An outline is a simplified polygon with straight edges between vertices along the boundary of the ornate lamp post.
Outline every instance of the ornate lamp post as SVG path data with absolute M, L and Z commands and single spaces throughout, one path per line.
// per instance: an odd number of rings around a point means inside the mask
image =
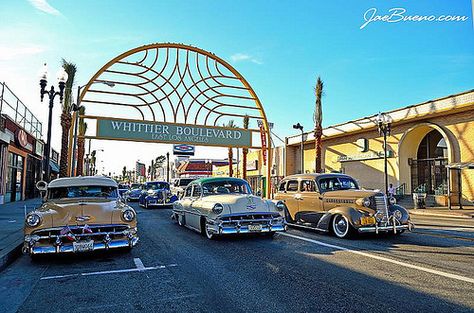
M 81 86 L 78 86 L 77 95 L 77 99 L 76 104 L 73 104 L 73 110 L 75 113 L 74 134 L 73 139 L 72 152 L 71 171 L 70 176 L 75 176 L 76 158 L 77 141 L 78 133 L 79 111 L 81 107 L 80 104 L 80 93 L 82 89 L 85 85 Z M 93 84 L 98 83 L 104 84 L 110 87 L 114 87 L 116 85 L 112 82 L 104 81 L 95 81 L 91 83 Z
M 48 72 L 46 63 L 45 63 L 41 72 L 40 77 L 40 83 L 41 91 L 40 89 L 41 102 L 43 102 L 44 96 L 47 93 L 49 100 L 49 108 L 48 129 L 47 133 L 46 154 L 46 168 L 45 172 L 46 177 L 46 181 L 49 182 L 50 178 L 50 167 L 51 141 L 52 115 L 53 107 L 54 103 L 54 99 L 58 94 L 60 98 L 60 102 L 62 102 L 64 93 L 65 84 L 67 80 L 68 75 L 62 67 L 58 72 L 57 76 L 58 82 L 59 91 L 55 91 L 53 84 L 48 92 L 46 89 L 47 84 Z
M 392 119 L 390 115 L 383 113 L 379 113 L 376 119 L 376 121 L 379 133 L 380 135 L 384 134 L 383 135 L 384 144 L 383 142 L 384 156 L 384 168 L 385 188 L 385 192 L 388 196 L 388 177 L 387 154 L 387 136 L 390 136 L 391 130 Z
M 301 151 L 300 159 L 301 165 L 301 173 L 304 173 L 304 135 L 303 126 L 299 123 L 296 124 L 292 127 L 301 131 L 301 143 L 300 147 Z

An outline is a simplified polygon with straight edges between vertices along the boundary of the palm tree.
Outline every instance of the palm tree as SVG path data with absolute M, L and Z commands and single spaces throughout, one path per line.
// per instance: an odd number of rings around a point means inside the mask
M 242 151 L 243 156 L 242 159 L 242 177 L 245 181 L 247 178 L 247 162 L 248 148 L 243 148 Z M 243 121 L 243 127 L 244 129 L 248 129 L 249 125 L 249 116 L 247 115 L 245 115 Z
M 78 129 L 78 134 L 77 143 L 78 147 L 77 149 L 78 153 L 77 158 L 77 175 L 83 175 L 83 169 L 85 150 L 85 139 L 84 137 L 86 133 L 87 129 L 87 123 L 85 123 L 83 118 L 79 118 Z M 83 106 L 79 108 L 78 115 L 83 116 L 85 112 L 85 108 Z
M 71 126 L 72 116 L 71 118 L 72 102 L 72 88 L 74 84 L 75 75 L 77 71 L 77 67 L 74 63 L 68 62 L 64 59 L 62 59 L 62 65 L 66 73 L 68 74 L 68 78 L 65 85 L 64 98 L 62 104 L 62 112 L 60 117 L 62 130 L 61 145 L 59 176 L 64 177 L 68 176 L 68 158 L 69 134 Z
M 126 181 L 127 173 L 127 169 L 125 165 L 122 170 L 122 176 L 124 181 Z
M 230 147 L 228 149 L 229 171 L 229 176 L 232 177 L 233 177 L 233 149 L 234 148 Z M 234 122 L 233 120 L 229 120 L 228 123 L 223 125 L 224 127 L 231 128 L 235 128 L 237 127 Z
M 315 100 L 314 122 L 315 144 L 315 172 L 319 174 L 322 170 L 321 164 L 322 152 L 322 131 L 323 133 L 322 124 L 322 99 L 321 101 L 323 90 L 323 82 L 319 76 L 318 76 L 316 85 L 315 90 L 316 102 Z

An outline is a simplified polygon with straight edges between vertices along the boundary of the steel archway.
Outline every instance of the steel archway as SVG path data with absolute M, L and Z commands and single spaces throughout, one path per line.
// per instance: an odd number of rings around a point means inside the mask
M 271 167 L 272 156 L 269 124 L 261 102 L 253 89 L 243 76 L 227 62 L 214 54 L 196 47 L 174 43 L 155 43 L 132 49 L 112 59 L 93 75 L 80 94 L 81 105 L 86 105 L 86 115 L 82 116 L 90 124 L 97 123 L 106 118 L 113 118 L 118 120 L 168 123 L 179 125 L 189 125 L 229 130 L 225 128 L 232 119 L 235 125 L 232 129 L 242 130 L 242 122 L 245 116 L 250 117 L 249 129 L 252 135 L 265 137 L 266 146 L 249 145 L 245 147 L 263 149 L 267 155 L 266 188 L 267 197 L 270 197 Z M 99 136 L 97 125 L 95 134 L 88 133 L 83 137 L 94 139 L 114 139 Z M 107 87 L 104 83 L 115 86 L 113 88 Z M 221 146 L 232 146 L 228 143 Z M 152 141 L 150 140 L 133 140 L 137 141 Z M 153 142 L 163 142 L 158 139 Z M 201 144 L 193 142 L 196 146 Z

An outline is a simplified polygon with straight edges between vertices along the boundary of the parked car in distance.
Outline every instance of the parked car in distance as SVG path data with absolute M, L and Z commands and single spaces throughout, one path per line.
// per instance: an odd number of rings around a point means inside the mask
M 130 190 L 130 187 L 128 185 L 124 184 L 118 184 L 118 191 L 119 195 L 123 197 L 126 192 Z
M 372 233 L 389 232 L 400 234 L 407 230 L 411 230 L 413 226 L 410 220 L 409 212 L 404 208 L 396 204 L 395 200 L 378 191 L 362 190 L 356 180 L 349 176 L 344 174 L 330 173 L 332 174 L 300 174 L 287 177 L 280 182 L 275 199 L 285 202 L 285 216 L 288 224 L 307 226 L 321 231 L 334 233 L 337 237 L 345 238 L 358 233 Z
M 140 184 L 132 184 L 130 189 L 123 194 L 123 198 L 124 197 L 126 201 L 131 201 L 129 202 L 135 201 L 139 201 L 139 199 L 142 193 L 142 185 Z
M 283 202 L 275 202 L 271 200 L 265 200 L 252 194 L 251 188 L 247 181 L 237 178 L 221 177 L 199 179 L 192 182 L 186 187 L 184 197 L 173 204 L 173 218 L 181 225 L 199 232 L 210 239 L 216 236 L 225 235 L 256 233 L 265 233 L 271 236 L 276 232 L 285 231 L 285 223 L 283 214 L 284 206 Z
M 197 179 L 195 178 L 177 178 L 172 182 L 171 187 L 171 193 L 177 196 L 178 196 L 179 199 L 184 193 L 185 188 L 193 181 Z
M 46 192 L 43 205 L 26 215 L 24 229 L 24 242 L 23 251 L 33 256 L 43 254 L 66 253 L 74 253 L 121 248 L 131 248 L 138 243 L 137 226 L 137 219 L 135 210 L 124 203 L 122 198 L 118 196 L 117 183 L 109 178 L 97 176 L 89 177 L 83 177 L 61 178 L 53 180 L 47 186 L 45 182 L 41 190 Z
M 175 195 L 172 195 L 170 191 L 170 186 L 167 182 L 163 181 L 154 181 L 152 182 L 146 182 L 143 187 L 139 200 L 139 205 L 143 207 L 148 208 L 155 206 L 169 206 L 173 204 L 179 198 Z

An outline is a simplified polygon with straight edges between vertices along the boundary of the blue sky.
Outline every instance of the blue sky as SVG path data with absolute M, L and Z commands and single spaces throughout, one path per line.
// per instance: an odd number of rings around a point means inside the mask
M 47 62 L 51 72 L 55 72 L 62 57 L 75 62 L 79 69 L 77 80 L 82 85 L 105 63 L 120 53 L 140 45 L 156 42 L 177 42 L 198 46 L 227 60 L 247 79 L 259 96 L 270 120 L 274 122 L 276 132 L 281 136 L 293 135 L 292 124 L 300 121 L 308 130 L 312 125 L 312 113 L 314 102 L 313 88 L 317 75 L 321 76 L 325 84 L 323 103 L 323 122 L 326 126 L 467 90 L 474 88 L 474 44 L 471 0 L 358 1 L 146 1 L 3 0 L 0 4 L 0 76 L 46 124 L 46 106 L 39 104 L 37 72 L 43 62 Z M 466 15 L 470 19 L 464 22 L 405 22 L 393 23 L 373 22 L 362 30 L 364 12 L 373 7 L 382 14 L 395 7 L 406 8 L 406 15 Z

